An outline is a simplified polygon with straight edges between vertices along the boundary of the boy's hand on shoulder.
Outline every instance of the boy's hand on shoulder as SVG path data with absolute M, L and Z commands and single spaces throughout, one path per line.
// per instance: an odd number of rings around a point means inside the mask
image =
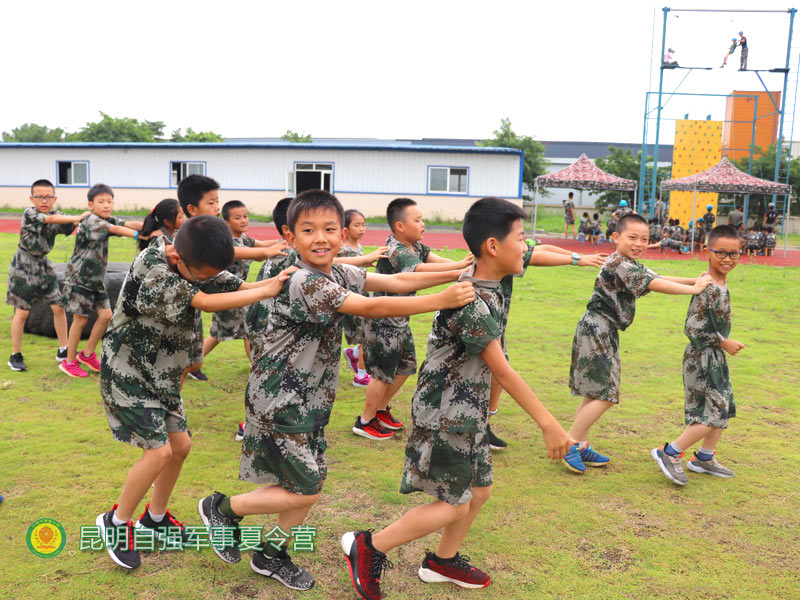
M 298 266 L 293 266 L 280 272 L 277 276 L 268 279 L 269 283 L 259 288 L 263 293 L 263 298 L 271 298 L 276 296 L 282 289 L 284 284 L 289 278 L 292 273 L 298 270 Z
M 458 267 L 457 268 L 461 269 L 470 267 L 473 263 L 475 258 L 473 254 L 469 253 L 466 257 L 457 263 Z
M 706 273 L 702 273 L 696 280 L 693 286 L 693 293 L 698 294 L 702 292 L 708 285 L 712 283 L 712 277 Z
M 552 424 L 546 427 L 542 428 L 542 433 L 548 453 L 548 458 L 557 460 L 563 458 L 569 450 L 571 445 L 576 442 L 572 441 L 563 428 L 554 418 Z
M 375 266 L 375 262 L 382 258 L 387 258 L 388 254 L 389 246 L 382 246 L 364 256 L 369 259 L 369 266 Z
M 599 269 L 603 266 L 609 254 L 601 253 L 596 253 L 589 255 L 582 255 L 578 262 L 578 266 L 590 266 L 595 267 Z
M 90 211 L 84 211 L 82 214 L 78 215 L 77 221 L 79 222 L 80 221 L 89 216 L 89 215 L 93 213 Z
M 270 246 L 266 247 L 260 247 L 263 251 L 263 255 L 264 259 L 271 258 L 277 256 L 287 256 L 286 252 L 284 252 L 288 247 L 288 242 L 285 240 L 281 240 L 281 241 Z
M 720 347 L 731 355 L 735 355 L 746 346 L 743 344 L 735 340 L 729 339 L 725 339 L 721 344 L 720 342 Z
M 445 304 L 444 308 L 459 308 L 472 302 L 475 298 L 475 291 L 473 285 L 468 282 L 460 282 L 451 285 L 441 293 Z

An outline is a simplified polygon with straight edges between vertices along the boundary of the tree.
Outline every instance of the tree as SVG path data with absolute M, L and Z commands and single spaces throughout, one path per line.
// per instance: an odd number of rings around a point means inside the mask
M 773 182 L 777 149 L 777 141 L 764 150 L 756 145 L 754 149 L 754 156 L 751 175 Z M 796 215 L 800 214 L 800 204 L 798 200 L 798 193 L 800 189 L 800 158 L 792 158 L 789 167 L 789 183 L 792 187 L 791 214 Z M 752 194 L 749 201 L 749 214 L 755 216 L 758 223 L 762 222 L 767 205 L 772 199 L 772 195 L 758 195 Z M 748 172 L 750 156 L 730 161 L 744 172 Z M 790 155 L 790 148 L 787 144 L 782 150 L 781 159 L 784 166 L 781 171 L 781 176 L 785 171 L 785 158 Z M 742 195 L 736 197 L 736 204 L 743 203 Z M 780 196 L 777 208 L 784 208 Z M 780 182 L 784 182 L 783 177 Z
M 297 133 L 287 129 L 286 133 L 280 137 L 283 141 L 287 141 L 295 143 L 312 143 L 312 138 L 311 134 L 304 134 Z
M 67 141 L 100 142 L 151 142 L 164 141 L 162 137 L 165 124 L 160 121 L 141 121 L 131 118 L 114 118 L 100 111 L 101 119 L 96 122 L 89 122 L 77 132 L 67 136 Z
M 512 130 L 510 119 L 503 118 L 499 129 L 493 132 L 494 138 L 476 142 L 476 146 L 489 147 L 501 147 L 521 149 L 524 153 L 523 168 L 523 182 L 528 188 L 533 189 L 536 177 L 546 173 L 546 168 L 549 163 L 544 157 L 545 147 L 542 143 L 529 136 L 520 136 Z
M 211 131 L 202 132 L 202 131 L 195 132 L 190 126 L 183 135 L 180 128 L 172 132 L 171 141 L 176 142 L 220 142 L 224 141 L 223 136 Z
M 639 180 L 641 160 L 641 150 L 634 155 L 631 150 L 626 150 L 610 145 L 606 156 L 595 159 L 595 165 L 607 173 L 635 181 Z M 618 205 L 621 198 L 625 199 L 628 192 L 610 191 L 591 191 L 590 194 L 599 196 L 594 205 L 600 210 L 604 210 L 611 205 Z M 671 170 L 671 166 L 658 167 L 656 189 L 659 190 L 662 181 L 669 178 Z M 653 158 L 647 155 L 646 162 L 652 162 Z
M 57 128 L 51 129 L 46 126 L 40 125 L 33 123 L 27 123 L 15 128 L 9 133 L 3 131 L 2 138 L 4 142 L 63 142 L 65 138 L 65 131 L 61 128 Z

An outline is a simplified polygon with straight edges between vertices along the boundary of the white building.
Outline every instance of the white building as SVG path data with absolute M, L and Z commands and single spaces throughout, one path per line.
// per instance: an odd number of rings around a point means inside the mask
M 356 208 L 368 216 L 384 216 L 386 204 L 396 197 L 409 197 L 417 201 L 426 217 L 460 218 L 476 199 L 486 196 L 500 196 L 522 205 L 522 151 L 507 148 L 431 145 L 403 141 L 385 142 L 363 140 L 337 143 L 317 142 L 305 144 L 276 141 L 228 141 L 220 143 L 0 143 L 0 205 L 22 208 L 29 205 L 30 184 L 37 179 L 50 179 L 56 186 L 59 207 L 85 208 L 88 188 L 97 183 L 106 183 L 115 189 L 115 210 L 150 208 L 163 198 L 177 198 L 177 183 L 186 175 L 196 173 L 208 175 L 221 183 L 221 202 L 239 198 L 255 213 L 269 214 L 279 198 L 319 187 L 334 193 L 346 208 Z

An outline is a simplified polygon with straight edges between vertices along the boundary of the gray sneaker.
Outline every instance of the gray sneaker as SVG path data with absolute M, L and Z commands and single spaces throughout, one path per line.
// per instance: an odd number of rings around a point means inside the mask
M 667 478 L 676 484 L 682 486 L 688 484 L 688 479 L 685 473 L 684 473 L 680 456 L 671 456 L 665 453 L 663 449 L 659 448 L 655 448 L 651 450 L 651 455 Z
M 275 579 L 285 586 L 291 589 L 304 591 L 310 589 L 314 586 L 315 580 L 307 571 L 296 566 L 292 561 L 287 552 L 283 549 L 279 554 L 274 557 L 270 557 L 261 552 L 254 552 L 250 564 L 251 569 L 255 572 L 265 576 Z
M 717 461 L 715 455 L 709 460 L 704 461 L 699 459 L 695 451 L 694 455 L 687 464 L 688 470 L 698 473 L 709 474 L 718 477 L 730 478 L 734 476 L 734 471 L 723 466 Z
M 233 564 L 238 563 L 241 559 L 241 554 L 238 546 L 239 538 L 239 532 L 238 525 L 241 519 L 231 518 L 221 513 L 218 508 L 220 502 L 224 495 L 215 491 L 212 495 L 201 499 L 198 503 L 198 511 L 204 524 L 209 530 L 209 540 L 214 551 L 220 558 L 226 562 Z M 217 539 L 217 535 L 221 530 L 215 530 L 211 528 L 229 528 L 234 529 L 234 545 L 221 548 L 217 546 L 223 545 L 214 543 Z

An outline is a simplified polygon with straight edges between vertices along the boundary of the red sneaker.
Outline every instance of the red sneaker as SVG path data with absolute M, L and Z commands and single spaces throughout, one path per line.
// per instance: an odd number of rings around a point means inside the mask
M 344 352 L 346 358 L 349 366 L 353 372 L 357 374 L 358 370 L 358 359 L 354 355 L 353 348 L 346 348 Z
M 60 363 L 59 368 L 65 373 L 71 377 L 76 377 L 81 378 L 88 377 L 88 373 L 81 369 L 78 360 L 75 360 L 71 362 L 65 360 Z
M 380 577 L 389 569 L 393 568 L 393 564 L 388 560 L 385 554 L 378 551 L 371 545 L 371 531 L 354 531 L 342 535 L 341 545 L 348 563 L 351 581 L 359 596 L 367 600 L 381 600 Z
M 451 582 L 463 588 L 483 588 L 488 586 L 491 580 L 488 574 L 469 564 L 469 556 L 457 554 L 443 563 L 436 562 L 434 553 L 428 552 L 418 572 L 419 578 L 426 583 L 441 582 Z
M 393 437 L 394 433 L 383 426 L 376 416 L 366 424 L 361 424 L 361 417 L 356 417 L 356 422 L 351 431 L 356 435 L 370 439 L 379 440 L 387 439 Z
M 367 373 L 362 379 L 356 374 L 353 379 L 352 385 L 355 387 L 367 387 L 371 381 L 371 377 Z
M 96 372 L 100 372 L 100 364 L 95 351 L 90 355 L 86 356 L 82 350 L 77 356 L 77 360 L 81 363 L 87 366 L 92 370 Z
M 403 428 L 403 423 L 398 420 L 394 418 L 390 411 L 390 407 L 388 407 L 384 410 L 378 410 L 376 414 L 377 418 L 386 429 L 393 430 L 398 430 Z

